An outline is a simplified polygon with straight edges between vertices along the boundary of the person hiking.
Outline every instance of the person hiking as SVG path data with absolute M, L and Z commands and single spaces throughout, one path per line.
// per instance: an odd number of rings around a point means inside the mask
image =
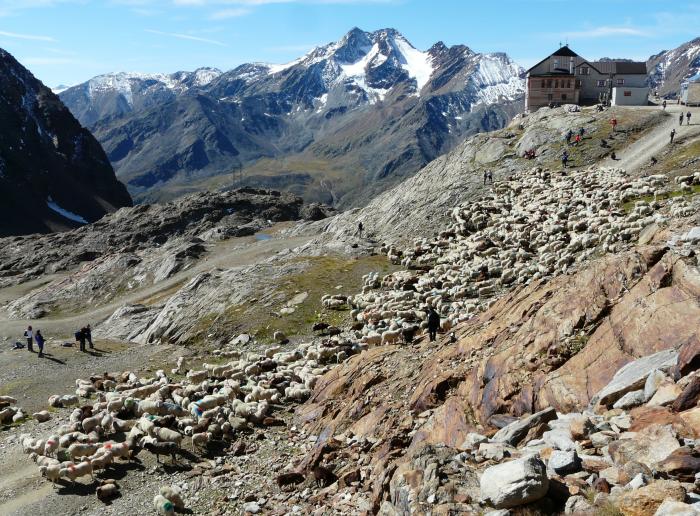
M 578 133 L 581 138 L 582 139 L 585 133 L 585 128 L 581 127 Z
M 574 143 L 577 147 L 581 141 L 581 137 L 578 133 L 575 138 Z
M 679 117 L 679 125 L 682 126 L 684 116 L 682 112 L 681 113 Z
M 433 343 L 436 339 L 437 332 L 440 326 L 440 316 L 432 306 L 429 310 L 427 319 L 429 336 L 429 341 Z
M 75 337 L 76 340 L 79 344 L 79 350 L 82 352 L 86 351 L 85 350 L 85 344 L 86 340 L 85 329 L 84 327 L 77 331 L 76 330 Z
M 688 127 L 690 125 L 691 113 L 689 110 L 686 115 L 687 123 Z
M 43 352 L 45 340 L 43 336 L 40 331 L 41 330 L 37 330 L 34 338 L 35 338 L 37 345 L 39 350 L 38 357 L 41 358 L 44 356 Z
M 493 173 L 492 171 L 488 171 L 488 179 L 491 184 L 493 184 L 494 180 L 493 179 Z
M 562 164 L 564 168 L 567 168 L 568 161 L 569 159 L 569 155 L 567 151 L 564 151 L 561 157 Z
M 671 130 L 670 137 L 670 142 L 672 145 L 676 132 L 675 128 Z
M 485 170 L 483 174 L 483 185 L 486 185 L 487 183 L 488 175 L 488 171 Z
M 29 352 L 33 352 L 33 333 L 32 326 L 28 326 L 27 330 L 25 330 L 24 335 L 25 338 L 27 342 L 27 347 Z
M 616 131 L 616 127 L 618 123 L 617 119 L 616 118 L 612 118 L 610 121 L 611 126 L 612 128 L 612 132 L 614 132 Z
M 663 110 L 665 110 L 667 106 L 667 103 L 665 99 L 662 104 Z
M 570 144 L 571 143 L 570 141 L 573 136 L 573 132 L 570 128 L 566 134 L 566 142 Z
M 652 166 L 656 165 L 658 162 L 657 158 L 654 156 L 652 156 L 650 161 Z
M 360 222 L 358 224 L 358 232 L 359 238 L 362 238 L 363 228 L 363 224 L 364 223 Z
M 90 349 L 94 349 L 94 346 L 92 341 L 91 328 L 91 327 L 89 323 L 85 328 L 85 337 Z

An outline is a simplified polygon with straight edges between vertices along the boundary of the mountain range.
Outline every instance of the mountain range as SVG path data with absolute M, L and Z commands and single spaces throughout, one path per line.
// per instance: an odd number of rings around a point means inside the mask
M 132 201 L 124 185 L 118 181 L 108 159 L 100 145 L 88 130 L 82 127 L 56 95 L 39 81 L 10 54 L 0 48 L 0 236 L 54 231 L 76 227 L 87 222 L 93 222 L 120 207 L 132 205 Z
M 650 57 L 647 62 L 650 86 L 658 91 L 660 95 L 675 97 L 679 94 L 680 83 L 684 80 L 697 74 L 700 70 L 700 36 L 672 50 L 664 51 Z
M 448 47 L 438 42 L 425 52 L 417 49 L 401 34 L 391 28 L 368 33 L 354 28 L 339 41 L 319 47 L 287 65 L 244 64 L 228 72 L 208 68 L 168 75 L 108 74 L 60 92 L 61 100 L 100 141 L 116 171 L 137 201 L 168 199 L 187 192 L 205 188 L 250 185 L 290 190 L 308 199 L 343 206 L 358 204 L 415 172 L 471 134 L 500 128 L 522 109 L 523 86 L 522 69 L 503 53 L 481 54 L 461 45 Z

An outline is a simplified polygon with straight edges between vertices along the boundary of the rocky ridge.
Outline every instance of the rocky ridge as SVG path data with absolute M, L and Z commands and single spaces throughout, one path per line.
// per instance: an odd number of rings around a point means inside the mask
M 316 220 L 334 212 L 331 208 L 317 205 L 305 205 L 300 197 L 268 190 L 240 189 L 229 192 L 193 194 L 169 203 L 123 208 L 97 222 L 71 231 L 41 236 L 5 238 L 1 240 L 0 260 L 4 264 L 0 273 L 0 286 L 16 285 L 46 275 L 59 274 L 59 278 L 45 286 L 13 301 L 8 308 L 11 315 L 21 318 L 37 318 L 49 314 L 56 303 L 79 299 L 91 303 L 104 302 L 121 291 L 157 283 L 170 277 L 206 256 L 209 248 L 217 242 L 233 237 L 253 235 L 276 222 L 304 219 Z M 61 276 L 68 273 L 68 279 Z
M 649 83 L 652 88 L 658 91 L 661 96 L 669 96 L 676 99 L 680 93 L 680 83 L 700 72 L 700 38 L 696 38 L 674 49 L 661 52 L 647 59 L 647 68 L 649 72 Z
M 0 237 L 18 234 L 41 233 L 72 228 L 97 220 L 105 214 L 133 203 L 124 186 L 118 181 L 104 152 L 91 133 L 82 127 L 54 93 L 39 81 L 7 52 L 0 48 Z

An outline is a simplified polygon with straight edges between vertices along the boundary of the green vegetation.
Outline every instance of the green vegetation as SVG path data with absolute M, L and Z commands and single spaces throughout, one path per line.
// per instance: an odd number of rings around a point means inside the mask
M 370 256 L 357 259 L 347 259 L 334 256 L 299 258 L 296 263 L 302 266 L 302 271 L 284 276 L 280 279 L 271 296 L 273 302 L 263 303 L 255 300 L 244 304 L 230 306 L 222 313 L 211 313 L 199 320 L 196 326 L 191 332 L 193 345 L 207 340 L 212 334 L 219 338 L 230 338 L 239 333 L 248 333 L 255 336 L 260 342 L 270 342 L 274 333 L 279 330 L 288 337 L 310 334 L 312 323 L 322 320 L 332 325 L 342 325 L 350 321 L 350 310 L 327 310 L 322 307 L 321 299 L 324 294 L 348 294 L 361 290 L 363 275 L 376 270 L 385 275 L 397 269 L 388 262 L 385 256 Z M 288 314 L 280 314 L 280 310 L 296 295 L 305 292 L 309 295 L 302 303 L 293 306 L 295 312 Z
M 700 185 L 695 185 L 691 187 L 690 191 L 678 190 L 670 191 L 660 194 L 655 198 L 658 200 L 664 200 L 677 197 L 691 197 L 699 193 L 700 193 Z M 645 196 L 636 197 L 622 204 L 623 210 L 628 213 L 634 208 L 636 202 L 640 201 L 651 202 L 655 200 L 654 195 L 647 195 Z

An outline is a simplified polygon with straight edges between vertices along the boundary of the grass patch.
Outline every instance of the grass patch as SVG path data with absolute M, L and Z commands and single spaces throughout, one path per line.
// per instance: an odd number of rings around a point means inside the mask
M 190 333 L 190 343 L 195 345 L 213 340 L 224 341 L 240 333 L 249 333 L 262 343 L 272 342 L 273 335 L 277 330 L 283 333 L 289 338 L 311 334 L 311 324 L 318 321 L 324 321 L 332 325 L 340 326 L 350 322 L 350 310 L 327 310 L 322 307 L 321 299 L 324 294 L 352 294 L 362 289 L 362 275 L 375 271 L 385 274 L 398 270 L 384 255 L 348 259 L 336 256 L 308 257 L 296 259 L 302 270 L 278 279 L 266 302 L 259 300 L 231 306 L 222 313 L 211 313 L 200 319 Z M 308 296 L 301 304 L 294 305 L 295 311 L 289 315 L 279 313 L 296 294 L 307 292 Z
M 665 192 L 656 196 L 656 200 L 665 200 L 678 197 L 691 197 L 699 193 L 700 193 L 700 185 L 693 185 L 690 191 L 678 190 Z M 651 202 L 655 200 L 654 195 L 648 195 L 644 196 L 636 197 L 627 201 L 622 204 L 622 209 L 627 213 L 633 210 L 636 202 L 640 201 Z

